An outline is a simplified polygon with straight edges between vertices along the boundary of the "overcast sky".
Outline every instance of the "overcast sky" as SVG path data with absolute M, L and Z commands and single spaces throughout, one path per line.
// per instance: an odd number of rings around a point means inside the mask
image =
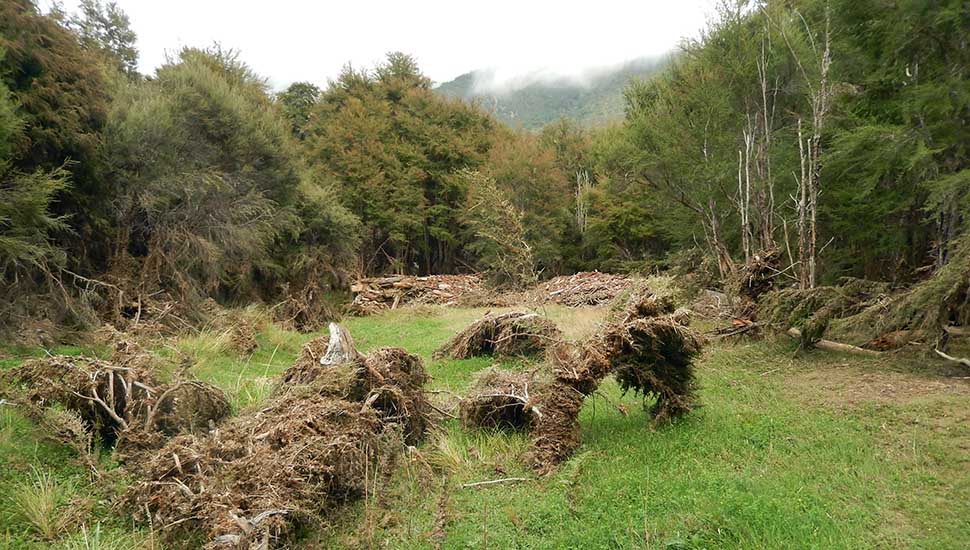
M 284 0 L 115 0 L 128 15 L 137 34 L 141 73 L 151 74 L 167 54 L 183 46 L 207 46 L 217 42 L 224 47 L 240 50 L 245 61 L 279 89 L 294 81 L 310 81 L 324 86 L 348 62 L 357 67 L 372 67 L 389 51 L 401 51 L 415 56 L 423 72 L 438 83 L 474 69 L 494 69 L 500 79 L 509 79 L 537 69 L 569 77 L 591 67 L 610 65 L 642 56 L 658 55 L 672 49 L 683 36 L 695 36 L 713 10 L 714 0 L 654 0 L 632 1 L 599 0 L 583 2 L 522 0 L 447 1 L 340 0 L 336 2 Z M 77 0 L 64 0 L 62 4 L 68 12 L 76 10 Z M 41 6 L 50 6 L 50 0 L 41 0 Z

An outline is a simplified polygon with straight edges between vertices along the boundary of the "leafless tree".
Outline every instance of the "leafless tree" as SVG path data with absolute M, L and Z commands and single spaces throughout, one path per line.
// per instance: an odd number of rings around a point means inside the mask
M 805 19 L 796 11 L 804 26 L 810 45 L 814 77 L 810 75 L 805 63 L 782 26 L 782 33 L 798 69 L 804 80 L 808 102 L 811 110 L 810 133 L 805 135 L 802 118 L 798 118 L 798 137 L 800 161 L 800 174 L 796 177 L 799 191 L 792 196 L 797 212 L 799 271 L 799 288 L 812 288 L 816 285 L 817 241 L 817 222 L 818 200 L 821 194 L 821 164 L 822 136 L 834 93 L 834 87 L 829 77 L 831 62 L 831 18 L 829 9 L 826 5 L 822 45 L 817 44 L 814 35 Z

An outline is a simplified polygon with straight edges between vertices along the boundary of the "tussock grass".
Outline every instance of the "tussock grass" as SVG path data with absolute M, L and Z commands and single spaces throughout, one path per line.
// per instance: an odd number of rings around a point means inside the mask
M 143 537 L 139 535 L 105 527 L 100 523 L 95 523 L 92 527 L 82 526 L 80 531 L 64 540 L 55 547 L 59 550 L 154 550 L 157 546 L 154 539 Z
M 443 472 L 460 479 L 467 479 L 484 471 L 499 469 L 503 471 L 526 470 L 522 465 L 522 457 L 529 447 L 529 441 L 524 433 L 484 430 L 466 431 L 454 425 L 450 425 L 433 434 L 426 446 L 427 461 Z
M 234 412 L 238 412 L 252 405 L 260 403 L 270 395 L 275 385 L 274 379 L 261 376 L 253 378 L 245 379 L 240 376 L 235 384 L 228 392 L 230 404 Z
M 56 479 L 50 472 L 33 467 L 30 477 L 14 485 L 11 498 L 18 511 L 29 523 L 40 538 L 47 541 L 52 541 L 59 537 L 74 519 L 70 511 L 65 508 L 68 502 L 76 493 L 76 487 L 69 481 Z
M 204 367 L 214 361 L 218 361 L 228 354 L 231 346 L 231 331 L 211 328 L 205 328 L 196 335 L 180 338 L 176 346 L 178 350 L 188 355 L 199 366 Z

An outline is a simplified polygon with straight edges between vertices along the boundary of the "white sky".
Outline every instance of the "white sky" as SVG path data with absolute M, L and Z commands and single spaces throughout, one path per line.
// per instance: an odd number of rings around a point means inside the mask
M 590 2 L 515 0 L 444 1 L 342 0 L 336 1 L 254 0 L 114 0 L 129 16 L 139 39 L 140 71 L 149 75 L 165 59 L 165 51 L 172 52 L 183 46 L 207 46 L 216 42 L 241 51 L 242 59 L 279 89 L 294 81 L 310 81 L 324 86 L 348 61 L 357 67 L 372 67 L 390 51 L 401 51 L 415 56 L 423 72 L 438 83 L 475 69 L 494 69 L 502 80 L 538 70 L 565 76 L 576 75 L 588 68 L 614 64 L 645 55 L 657 55 L 672 49 L 683 36 L 695 36 L 714 9 L 714 0 L 651 0 L 631 1 L 601 0 Z M 63 0 L 63 7 L 70 12 L 76 10 L 77 0 Z M 51 0 L 39 1 L 45 10 Z

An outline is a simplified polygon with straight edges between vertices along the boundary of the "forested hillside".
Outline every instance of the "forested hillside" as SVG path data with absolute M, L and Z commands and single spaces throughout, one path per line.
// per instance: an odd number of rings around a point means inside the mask
M 594 125 L 622 118 L 624 113 L 623 90 L 631 79 L 648 77 L 658 71 L 665 61 L 660 58 L 640 58 L 615 67 L 601 68 L 581 77 L 544 77 L 540 74 L 524 75 L 509 83 L 492 83 L 493 72 L 480 70 L 463 74 L 451 81 L 440 84 L 434 89 L 439 93 L 473 102 L 507 124 L 529 128 L 538 128 L 561 118 L 568 118 L 582 125 Z

